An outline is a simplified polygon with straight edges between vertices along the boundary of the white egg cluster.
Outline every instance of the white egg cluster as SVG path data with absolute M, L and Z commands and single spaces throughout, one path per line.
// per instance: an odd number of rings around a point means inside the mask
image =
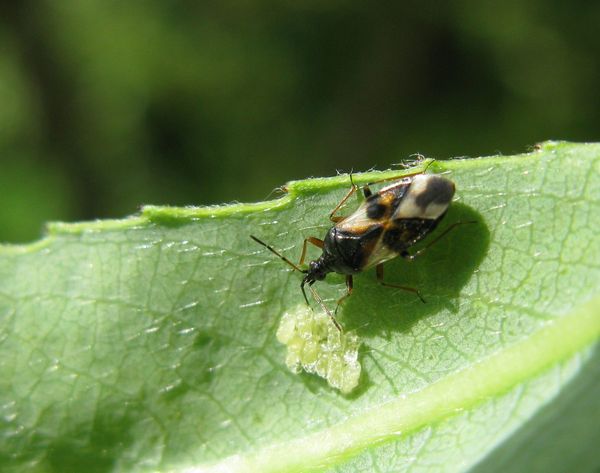
M 344 333 L 337 329 L 328 315 L 323 312 L 315 312 L 305 305 L 300 305 L 285 313 L 282 318 L 276 335 L 278 340 L 287 346 L 286 364 L 292 372 L 299 373 L 302 369 L 309 373 L 313 373 L 327 380 L 329 384 L 344 393 L 348 393 L 358 385 L 361 370 L 361 366 L 358 360 L 358 351 L 361 341 L 354 333 Z

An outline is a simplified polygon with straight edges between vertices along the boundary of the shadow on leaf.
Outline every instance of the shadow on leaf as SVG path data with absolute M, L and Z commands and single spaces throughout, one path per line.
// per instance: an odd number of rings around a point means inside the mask
M 399 257 L 385 264 L 385 282 L 404 285 L 419 289 L 426 302 L 422 303 L 414 294 L 398 289 L 383 286 L 376 281 L 374 268 L 356 276 L 353 293 L 344 303 L 338 312 L 338 318 L 346 330 L 355 330 L 359 336 L 366 337 L 377 335 L 388 335 L 392 332 L 406 332 L 417 320 L 445 309 L 458 313 L 460 292 L 477 269 L 487 252 L 489 245 L 490 234 L 482 216 L 469 207 L 459 203 L 452 206 L 440 227 L 431 235 L 413 249 L 411 253 L 425 246 L 449 225 L 459 221 L 475 221 L 475 224 L 459 226 L 429 248 L 414 261 L 406 261 Z

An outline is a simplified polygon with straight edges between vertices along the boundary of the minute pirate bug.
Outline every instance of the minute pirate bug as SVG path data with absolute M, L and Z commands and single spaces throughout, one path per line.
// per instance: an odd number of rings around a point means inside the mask
M 272 252 L 297 271 L 305 274 L 300 286 L 307 304 L 309 304 L 305 289 L 306 284 L 315 299 L 331 318 L 336 327 L 341 331 L 341 327 L 312 286 L 317 281 L 323 280 L 329 272 L 335 272 L 346 276 L 347 294 L 338 300 L 338 305 L 351 294 L 353 287 L 353 275 L 375 266 L 379 284 L 412 292 L 425 302 L 419 291 L 411 287 L 385 282 L 383 263 L 398 256 L 412 261 L 458 225 L 471 222 L 457 222 L 451 225 L 425 247 L 411 254 L 407 250 L 434 230 L 445 215 L 455 193 L 455 184 L 445 177 L 421 172 L 407 175 L 401 178 L 391 178 L 375 181 L 362 187 L 365 199 L 355 212 L 346 217 L 336 216 L 337 212 L 358 189 L 351 176 L 351 188 L 330 214 L 329 218 L 334 224 L 322 240 L 315 237 L 305 237 L 299 264 L 295 264 L 255 236 L 250 235 L 252 239 Z M 305 259 L 308 242 L 323 250 L 321 256 L 309 262 L 308 269 L 301 269 Z M 369 185 L 392 180 L 396 181 L 376 192 L 372 192 Z

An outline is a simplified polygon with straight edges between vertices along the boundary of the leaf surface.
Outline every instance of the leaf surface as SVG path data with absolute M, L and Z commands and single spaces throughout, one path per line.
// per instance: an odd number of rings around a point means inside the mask
M 588 398 L 589 409 L 573 408 L 574 393 L 599 393 L 598 356 L 594 348 L 600 334 L 600 145 L 549 143 L 530 154 L 432 163 L 428 172 L 445 172 L 457 185 L 457 199 L 438 231 L 456 221 L 476 220 L 478 224 L 460 226 L 412 263 L 395 260 L 386 265 L 386 280 L 420 288 L 428 303 L 423 304 L 412 294 L 378 285 L 371 271 L 355 277 L 355 290 L 338 314 L 339 322 L 362 338 L 360 385 L 351 395 L 343 395 L 312 374 L 293 375 L 285 366 L 285 349 L 275 338 L 281 313 L 302 302 L 300 276 L 248 237 L 253 233 L 297 261 L 304 236 L 322 237 L 329 226 L 327 216 L 348 190 L 349 176 L 291 182 L 284 197 L 264 203 L 202 208 L 145 207 L 140 215 L 125 220 L 50 225 L 48 237 L 32 245 L 0 247 L 0 463 L 6 471 L 338 471 L 486 471 L 486 461 L 504 465 L 505 472 L 540 463 L 543 447 L 527 449 L 523 442 L 546 433 L 548 442 L 565 445 L 565 432 L 547 426 L 563 423 L 578 440 L 577 457 L 564 453 L 561 462 L 545 463 L 546 471 L 563 471 L 566 463 L 578 461 L 587 472 L 597 468 L 598 403 Z M 344 291 L 343 276 L 333 275 L 315 286 L 331 307 Z M 364 183 L 400 172 L 354 174 L 355 183 Z

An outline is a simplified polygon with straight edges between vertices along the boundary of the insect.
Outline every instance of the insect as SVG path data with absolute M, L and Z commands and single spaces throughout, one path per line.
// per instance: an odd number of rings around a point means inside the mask
M 353 275 L 375 266 L 378 282 L 385 286 L 397 288 L 413 293 L 425 302 L 417 289 L 384 281 L 384 262 L 399 256 L 411 261 L 458 225 L 468 222 L 457 222 L 451 225 L 425 247 L 411 254 L 408 250 L 434 230 L 445 215 L 455 193 L 455 186 L 453 182 L 439 175 L 418 173 L 406 176 L 373 193 L 368 185 L 361 187 L 365 199 L 355 212 L 346 217 L 336 215 L 346 202 L 360 188 L 351 180 L 352 188 L 328 216 L 334 224 L 322 240 L 315 237 L 305 238 L 299 264 L 295 264 L 255 236 L 250 237 L 271 251 L 293 268 L 305 275 L 301 283 L 301 290 L 308 305 L 305 285 L 309 288 L 315 299 L 331 317 L 337 328 L 341 330 L 340 325 L 312 287 L 315 282 L 324 280 L 328 273 L 335 272 L 346 276 L 347 293 L 338 301 L 338 306 L 353 291 Z M 308 242 L 323 250 L 321 256 L 309 262 L 308 269 L 299 268 L 304 264 Z M 370 184 L 392 180 L 384 179 Z

